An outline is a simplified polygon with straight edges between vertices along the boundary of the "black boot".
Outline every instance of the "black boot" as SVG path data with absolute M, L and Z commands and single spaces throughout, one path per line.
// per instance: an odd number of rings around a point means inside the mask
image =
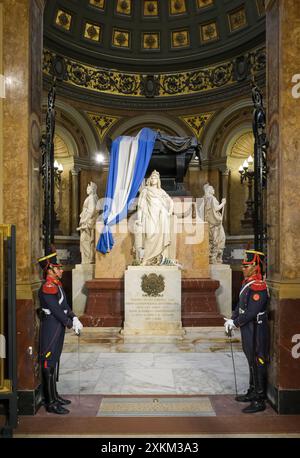
M 42 374 L 43 376 L 43 385 L 45 400 L 45 405 L 47 412 L 58 414 L 60 415 L 69 413 L 69 411 L 63 407 L 55 400 L 54 393 L 54 368 L 46 367 L 48 368 L 43 368 Z
M 250 386 L 247 392 L 248 393 L 242 394 L 244 395 L 239 395 L 236 397 L 235 398 L 236 401 L 241 402 L 251 402 L 255 397 L 255 393 L 254 386 Z
M 255 390 L 253 376 L 253 372 L 251 369 L 251 367 L 249 367 L 249 387 L 246 394 L 240 395 L 239 395 L 235 397 L 235 400 L 239 402 L 251 402 L 254 398 Z
M 71 401 L 67 399 L 62 398 L 58 393 L 57 390 L 57 373 L 55 369 L 54 378 L 54 396 L 56 401 L 61 405 L 66 405 L 71 404 Z
M 242 410 L 243 413 L 254 413 L 258 412 L 263 411 L 266 409 L 265 401 L 262 399 L 260 400 L 253 400 L 250 405 Z
M 252 368 L 254 384 L 254 390 L 253 397 L 249 406 L 243 409 L 243 413 L 254 413 L 266 410 L 265 400 L 266 396 L 266 368 L 261 365 L 259 366 L 255 366 Z

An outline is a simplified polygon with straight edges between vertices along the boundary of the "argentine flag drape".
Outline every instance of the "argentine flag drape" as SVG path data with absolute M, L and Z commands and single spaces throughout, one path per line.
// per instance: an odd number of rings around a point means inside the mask
M 136 137 L 123 136 L 116 138 L 112 144 L 110 159 L 110 165 L 107 184 L 103 216 L 104 228 L 96 247 L 97 251 L 105 254 L 112 249 L 114 242 L 110 227 L 120 221 L 127 216 L 129 204 L 136 196 L 146 173 L 147 168 L 150 161 L 157 133 L 148 128 L 143 128 Z

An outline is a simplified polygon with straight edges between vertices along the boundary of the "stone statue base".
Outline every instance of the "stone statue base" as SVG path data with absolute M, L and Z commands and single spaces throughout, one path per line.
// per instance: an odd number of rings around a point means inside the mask
M 125 314 L 124 327 L 121 333 L 125 336 L 175 336 L 182 337 L 184 333 L 181 320 L 181 272 L 178 267 L 172 266 L 129 266 L 125 273 Z
M 232 312 L 232 275 L 231 266 L 224 264 L 210 264 L 210 275 L 213 280 L 217 280 L 220 282 L 220 286 L 216 291 L 216 295 L 219 312 L 222 315 L 230 319 Z
M 72 291 L 73 309 L 74 313 L 78 316 L 82 315 L 84 313 L 87 300 L 87 295 L 88 291 L 85 287 L 85 282 L 94 278 L 95 264 L 77 264 L 72 271 Z

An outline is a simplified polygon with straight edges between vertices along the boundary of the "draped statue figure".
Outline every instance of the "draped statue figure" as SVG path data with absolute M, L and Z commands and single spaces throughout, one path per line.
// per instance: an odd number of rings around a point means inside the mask
M 143 265 L 161 265 L 168 257 L 168 248 L 171 243 L 171 216 L 173 212 L 173 201 L 167 193 L 161 188 L 160 175 L 155 169 L 146 182 L 146 185 L 140 194 L 138 201 L 137 219 L 135 223 L 135 248 L 137 260 Z
M 211 264 L 219 264 L 223 262 L 222 258 L 225 245 L 226 238 L 225 233 L 222 222 L 223 220 L 223 209 L 226 203 L 226 199 L 224 197 L 220 204 L 214 195 L 214 188 L 207 183 L 203 186 L 204 192 L 204 196 L 203 200 L 204 206 L 204 219 L 209 225 L 209 242 L 210 254 L 209 256 Z
M 81 263 L 84 264 L 89 264 L 94 263 L 95 257 L 95 225 L 97 217 L 97 204 L 98 200 L 97 191 L 97 186 L 95 182 L 90 182 L 87 186 L 87 198 L 85 199 L 80 217 L 79 227 L 77 229 L 80 233 L 80 241 Z

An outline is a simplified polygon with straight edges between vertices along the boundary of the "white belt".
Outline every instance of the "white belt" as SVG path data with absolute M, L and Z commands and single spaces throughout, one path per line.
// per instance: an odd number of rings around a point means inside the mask
M 51 311 L 48 309 L 42 308 L 43 312 L 47 315 L 51 315 Z M 69 312 L 67 311 L 69 310 L 65 309 L 62 311 L 66 314 Z

